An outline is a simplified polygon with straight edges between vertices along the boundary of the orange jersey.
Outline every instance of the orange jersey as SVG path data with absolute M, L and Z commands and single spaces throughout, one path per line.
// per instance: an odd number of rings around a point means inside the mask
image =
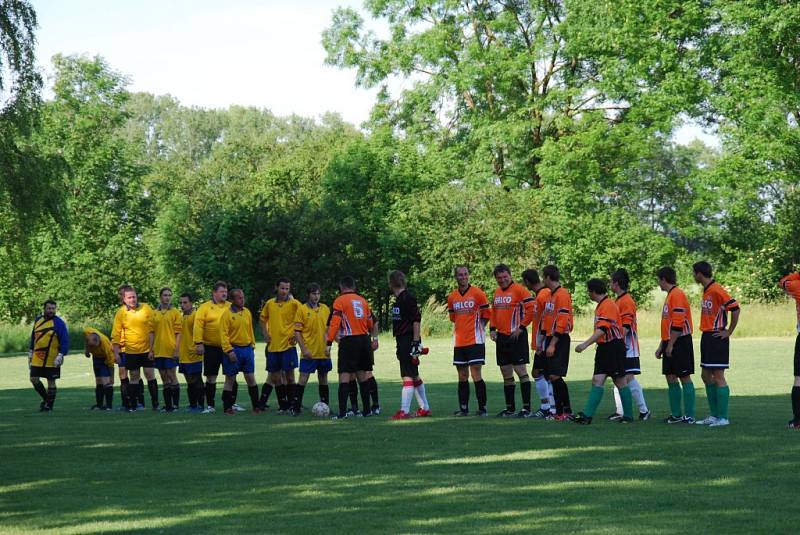
M 327 341 L 330 345 L 338 334 L 341 337 L 363 335 L 368 334 L 371 330 L 374 324 L 374 317 L 370 307 L 366 299 L 354 292 L 347 292 L 342 294 L 334 301 L 333 306 L 332 319 L 328 330 Z
M 701 317 L 700 330 L 703 332 L 713 332 L 722 330 L 727 327 L 727 312 L 731 312 L 739 309 L 738 302 L 729 295 L 719 283 L 712 281 L 704 290 L 703 299 L 701 303 Z
M 490 318 L 490 324 L 492 329 L 506 335 L 519 328 L 528 326 L 533 321 L 534 299 L 524 287 L 513 281 L 506 289 L 497 288 L 494 295 Z
M 800 273 L 794 273 L 782 278 L 779 283 L 780 287 L 790 296 L 796 300 L 797 328 L 798 332 L 800 332 Z
M 541 325 L 541 331 L 547 336 L 551 336 L 570 333 L 573 326 L 573 312 L 571 296 L 565 288 L 560 286 L 552 290 L 545 304 Z
M 594 329 L 603 331 L 603 335 L 597 340 L 598 344 L 602 344 L 610 342 L 614 340 L 623 339 L 624 332 L 621 315 L 619 309 L 614 301 L 606 296 L 596 305 L 594 320 Z
M 626 356 L 631 358 L 640 356 L 640 348 L 638 339 L 637 310 L 636 304 L 632 297 L 626 291 L 615 300 L 616 304 L 620 312 L 621 319 L 625 334 Z
M 531 349 L 536 351 L 538 346 L 544 348 L 544 336 L 542 333 L 542 321 L 546 304 L 550 296 L 550 291 L 548 287 L 543 287 L 538 290 L 535 296 L 534 309 L 534 318 L 532 323 L 534 326 L 534 334 L 531 338 Z
M 454 323 L 454 347 L 463 347 L 478 344 L 485 344 L 485 323 L 489 320 L 491 315 L 490 308 L 486 294 L 480 289 L 470 285 L 463 294 L 456 288 L 448 297 L 447 303 L 450 321 Z
M 661 329 L 661 338 L 664 342 L 670 339 L 670 331 L 678 331 L 681 336 L 692 334 L 692 318 L 689 303 L 684 292 L 679 288 L 675 286 L 668 292 L 662 312 Z

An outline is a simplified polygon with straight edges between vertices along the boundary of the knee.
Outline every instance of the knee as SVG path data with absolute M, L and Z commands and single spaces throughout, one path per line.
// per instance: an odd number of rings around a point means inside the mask
M 30 383 L 35 386 L 36 385 L 39 383 L 40 383 L 40 379 L 37 377 L 29 377 Z
M 519 379 L 521 383 L 525 383 L 530 382 L 530 378 L 528 374 L 526 373 L 524 374 L 519 376 Z
M 503 379 L 504 385 L 514 385 L 515 383 L 515 381 L 513 376 L 509 376 L 511 377 L 504 377 Z

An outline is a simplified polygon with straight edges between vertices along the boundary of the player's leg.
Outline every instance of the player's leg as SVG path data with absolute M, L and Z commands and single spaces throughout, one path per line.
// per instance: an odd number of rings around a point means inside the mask
M 638 409 L 640 420 L 647 420 L 650 416 L 650 411 L 647 405 L 641 384 L 638 381 L 637 376 L 638 372 L 632 373 L 629 372 L 626 376 L 628 385 L 631 391 L 633 400 Z
M 316 361 L 312 359 L 301 359 L 299 363 L 299 375 L 297 383 L 294 388 L 294 393 L 292 401 L 292 409 L 295 414 L 300 414 L 306 385 L 311 374 L 313 374 L 316 370 Z
M 366 365 L 362 368 L 364 372 L 364 379 L 368 386 L 371 404 L 369 411 L 371 415 L 380 415 L 380 409 L 378 389 L 378 385 L 373 373 L 374 363 L 374 352 L 371 347 L 371 343 L 367 338 L 367 343 L 365 344 L 364 357 L 366 360 Z
M 274 388 L 272 381 L 272 376 L 270 364 L 271 357 L 267 347 L 265 347 L 265 356 L 266 362 L 267 378 L 262 387 L 259 403 L 261 410 L 269 409 L 268 400 Z
M 95 368 L 95 404 L 89 410 L 104 410 L 104 384 L 102 378 L 99 374 L 99 370 Z
M 338 403 L 339 413 L 338 412 L 338 418 L 346 418 L 348 414 L 348 403 L 350 392 L 351 381 L 354 374 L 341 370 L 348 369 L 343 367 L 341 361 L 341 357 L 340 355 L 339 370 Z
M 250 372 L 245 372 L 244 375 L 245 381 L 248 389 L 248 393 L 251 403 L 251 407 L 254 414 L 258 414 L 262 412 L 259 401 L 259 390 L 254 371 Z
M 602 399 L 604 391 L 603 385 L 608 375 L 601 373 L 593 375 L 591 383 L 592 385 L 583 410 L 575 415 L 572 420 L 580 424 L 590 424 Z M 598 368 L 596 363 L 595 368 Z
M 233 385 L 236 380 L 236 375 L 234 374 L 228 375 L 226 372 L 222 394 L 223 408 L 225 415 L 235 415 L 236 411 L 232 408 L 233 404 Z
M 330 405 L 330 399 L 328 377 L 328 372 L 332 370 L 332 364 L 331 359 L 321 359 L 317 365 L 318 385 L 319 398 L 321 402 Z
M 431 412 L 427 397 L 425 384 L 419 372 L 419 360 L 411 356 L 409 351 L 401 360 L 401 372 L 404 376 L 408 376 L 412 378 L 414 387 L 414 393 L 418 406 L 416 413 L 416 417 L 427 417 L 431 416 Z
M 147 387 L 151 400 L 151 407 L 153 411 L 159 411 L 159 401 L 158 384 L 155 376 L 155 372 L 153 367 L 154 362 L 145 357 L 142 361 L 142 366 L 143 374 L 147 382 Z
M 33 367 L 31 370 L 30 381 L 34 389 L 41 398 L 40 406 L 40 410 L 44 410 L 46 405 L 47 397 L 47 390 L 43 384 L 36 370 Z
M 505 403 L 505 409 L 498 414 L 499 417 L 509 417 L 515 415 L 515 394 L 516 386 L 513 373 L 513 365 L 509 363 L 500 366 L 501 375 L 503 379 L 503 383 Z
M 469 369 L 472 380 L 475 387 L 478 409 L 475 415 L 481 417 L 488 416 L 487 407 L 487 391 L 485 382 L 482 377 L 483 359 L 474 364 L 470 364 Z
M 171 384 L 167 370 L 164 366 L 166 359 L 162 358 L 155 359 L 155 369 L 157 369 L 161 380 L 162 388 L 162 394 L 164 402 L 164 407 L 161 411 L 170 412 L 173 410 L 171 391 Z M 150 383 L 148 382 L 148 388 Z
M 465 361 L 463 364 L 456 364 L 456 367 L 458 379 L 458 397 L 459 409 L 454 412 L 454 416 L 468 416 L 469 412 L 469 398 L 470 394 L 469 379 L 469 367 Z
M 533 416 L 537 418 L 544 418 L 549 416 L 551 407 L 550 398 L 550 386 L 545 373 L 546 363 L 544 354 L 540 351 L 536 351 L 534 354 L 533 366 L 531 372 L 534 379 L 534 383 L 540 402 L 540 406 Z
M 119 389 L 120 393 L 120 401 L 122 410 L 129 408 L 129 380 L 127 370 L 124 365 L 125 363 L 125 353 L 120 353 L 120 364 L 118 368 L 118 376 L 120 380 L 120 385 Z
M 298 366 L 298 357 L 296 348 L 292 347 L 284 353 L 283 362 L 282 364 L 286 387 L 286 403 L 289 413 L 294 415 L 294 402 L 296 398 L 295 388 L 296 390 L 295 370 Z M 298 412 L 302 408 L 301 406 L 297 408 Z
M 57 394 L 57 386 L 56 382 L 58 375 L 46 378 L 48 383 L 47 390 L 47 397 L 46 404 L 50 411 L 53 409 Z
M 520 384 L 522 403 L 522 409 L 517 413 L 517 417 L 531 417 L 531 386 L 530 377 L 527 370 L 527 366 L 524 362 L 523 364 L 515 364 L 513 367 L 514 372 L 518 377 Z
M 717 386 L 716 398 L 717 412 L 717 421 L 710 425 L 716 427 L 721 426 L 725 426 L 729 424 L 729 412 L 728 412 L 730 393 L 730 389 L 725 376 L 725 368 L 721 368 L 713 370 L 714 378 L 714 382 Z
M 180 402 L 180 387 L 178 378 L 177 367 L 177 361 L 171 359 L 171 367 L 169 371 L 169 376 L 171 387 L 172 399 L 174 410 L 178 410 Z
M 615 390 L 620 396 L 622 404 L 622 415 L 623 417 L 621 421 L 626 422 L 633 422 L 633 399 L 631 390 L 627 382 L 627 377 L 623 374 L 620 375 L 612 378 L 615 386 Z

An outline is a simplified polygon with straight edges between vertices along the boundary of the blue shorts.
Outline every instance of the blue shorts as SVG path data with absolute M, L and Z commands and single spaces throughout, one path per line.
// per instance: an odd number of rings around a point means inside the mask
M 239 372 L 246 373 L 254 373 L 255 369 L 255 360 L 254 349 L 250 346 L 233 346 L 233 350 L 237 358 L 235 363 L 230 361 L 227 354 L 223 357 L 222 362 L 223 374 L 226 376 L 236 376 Z
M 178 360 L 176 359 L 164 357 L 156 357 L 153 362 L 153 367 L 160 370 L 168 370 L 176 368 L 178 365 Z
M 328 372 L 332 370 L 332 361 L 330 358 L 322 359 L 304 359 L 300 359 L 299 368 L 300 373 L 312 374 L 318 371 L 321 372 Z
M 109 367 L 102 358 L 93 357 L 93 368 L 95 377 L 109 377 L 113 376 L 113 365 Z
M 179 363 L 179 372 L 186 375 L 197 375 L 202 374 L 203 361 L 197 361 L 199 362 L 187 363 Z
M 298 367 L 298 355 L 295 347 L 293 347 L 281 352 L 268 352 L 267 361 L 267 371 L 271 372 L 284 371 L 289 371 Z
M 120 360 L 119 367 L 124 368 L 126 367 L 126 354 L 125 352 L 121 352 L 119 353 L 120 357 Z

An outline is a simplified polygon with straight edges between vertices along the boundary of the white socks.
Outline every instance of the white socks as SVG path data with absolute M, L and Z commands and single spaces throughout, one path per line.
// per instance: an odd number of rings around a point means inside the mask
M 425 387 L 423 381 L 419 379 L 413 383 L 415 388 L 414 391 L 419 407 L 425 410 L 429 410 L 429 406 L 426 395 Z
M 544 411 L 548 411 L 551 405 L 549 401 L 550 395 L 550 389 L 548 388 L 549 384 L 545 377 L 540 375 L 540 376 L 535 378 L 535 384 L 538 396 L 539 396 L 540 400 L 548 400 L 547 404 L 546 402 L 540 401 L 540 409 Z

